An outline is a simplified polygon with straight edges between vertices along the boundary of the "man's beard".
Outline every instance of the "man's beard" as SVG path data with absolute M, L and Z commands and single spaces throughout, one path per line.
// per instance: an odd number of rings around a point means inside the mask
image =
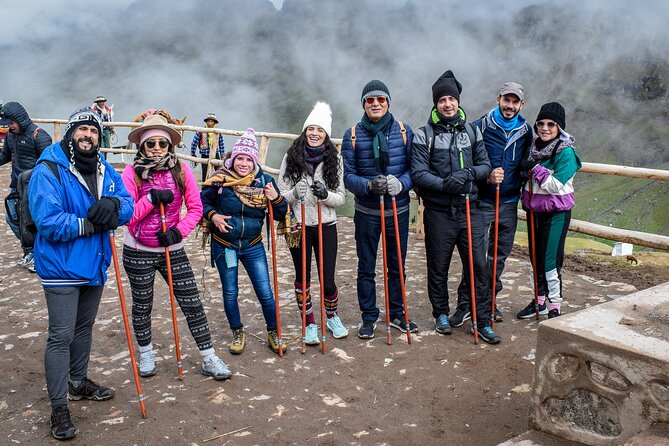
M 80 154 L 84 156 L 96 156 L 98 149 L 98 145 L 93 143 L 93 140 L 89 137 L 83 136 L 77 139 L 73 139 L 73 146 L 75 150 Z M 80 143 L 87 142 L 90 144 L 90 148 L 86 149 L 82 148 Z

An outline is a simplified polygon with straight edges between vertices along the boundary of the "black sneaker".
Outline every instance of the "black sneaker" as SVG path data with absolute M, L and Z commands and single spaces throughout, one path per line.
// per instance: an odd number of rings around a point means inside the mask
M 51 420 L 50 420 L 52 436 L 58 440 L 65 440 L 70 439 L 76 436 L 77 432 L 76 428 L 71 419 L 70 412 L 67 406 L 60 406 L 52 409 Z
M 449 317 L 449 322 L 452 327 L 458 327 L 462 326 L 465 321 L 471 319 L 470 311 L 466 308 L 462 307 L 457 307 L 453 315 Z
M 556 309 L 550 309 L 548 313 L 548 319 L 556 318 L 556 317 L 560 316 L 560 312 Z
M 501 342 L 501 338 L 494 332 L 490 326 L 487 325 L 478 327 L 478 336 L 482 339 L 487 343 L 492 344 L 497 344 Z M 474 334 L 474 327 L 472 326 L 470 330 L 471 333 Z
M 75 389 L 71 383 L 68 384 L 68 399 L 76 401 L 84 399 L 99 401 L 103 401 L 111 399 L 114 395 L 114 389 L 104 387 L 93 381 L 85 377 L 81 384 Z
M 374 331 L 376 327 L 376 322 L 363 320 L 361 325 L 358 331 L 358 337 L 364 339 L 369 339 L 374 337 Z
M 404 315 L 400 315 L 391 318 L 390 326 L 397 329 L 403 333 L 407 333 L 407 327 L 405 321 Z M 409 329 L 411 333 L 418 332 L 418 326 L 413 322 L 409 320 Z
M 498 309 L 497 305 L 495 305 L 494 316 L 494 321 L 497 322 L 503 322 L 503 316 L 502 312 Z
M 536 316 L 536 305 L 533 299 L 526 307 L 517 314 L 517 319 L 528 319 Z M 545 302 L 539 305 L 539 315 L 548 315 L 548 310 Z

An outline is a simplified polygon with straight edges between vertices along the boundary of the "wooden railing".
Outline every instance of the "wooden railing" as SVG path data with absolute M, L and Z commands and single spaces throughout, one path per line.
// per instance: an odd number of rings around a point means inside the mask
M 605 239 L 636 244 L 642 246 L 669 251 L 669 237 L 660 235 L 611 227 L 578 220 L 572 220 L 570 225 L 569 230 Z M 669 181 L 669 171 L 665 170 L 641 168 L 584 162 L 580 172 L 620 176 L 650 180 Z M 265 171 L 272 174 L 278 174 L 277 168 L 266 165 L 267 156 L 271 139 L 294 140 L 300 135 L 283 133 L 256 132 L 256 136 L 260 139 L 259 150 L 259 162 Z M 244 131 L 190 126 L 171 126 L 176 130 L 183 132 L 204 132 L 220 134 L 230 136 L 241 136 Z M 215 153 L 211 150 L 209 159 L 204 159 L 180 153 L 177 155 L 182 159 L 196 163 L 208 164 L 208 173 L 216 166 L 222 165 L 222 161 L 215 159 Z M 33 119 L 34 122 L 54 125 L 53 139 L 58 141 L 61 137 L 61 125 L 67 124 L 67 120 L 49 119 Z M 103 152 L 135 155 L 136 151 L 120 148 L 103 148 Z M 422 209 L 418 209 L 417 238 L 423 238 Z M 115 122 L 110 124 L 115 127 L 139 127 L 141 123 L 129 122 Z M 520 219 L 525 220 L 525 212 L 519 209 L 518 214 Z M 331 139 L 339 147 L 341 146 L 341 139 Z

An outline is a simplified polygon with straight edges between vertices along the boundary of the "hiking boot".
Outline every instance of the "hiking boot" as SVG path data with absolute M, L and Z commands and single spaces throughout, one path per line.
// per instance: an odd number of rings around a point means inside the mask
M 320 340 L 318 334 L 318 326 L 315 324 L 310 324 L 306 326 L 305 332 L 304 343 L 308 345 L 320 345 Z
M 529 319 L 536 316 L 536 307 L 535 302 L 533 299 L 524 309 L 517 313 L 517 319 Z M 548 314 L 548 310 L 545 302 L 539 305 L 539 314 L 544 315 Z
M 22 257 L 18 262 L 17 260 L 17 266 L 26 267 L 26 269 L 29 265 L 33 263 L 34 259 L 34 254 L 31 252 Z
M 67 406 L 59 406 L 52 409 L 52 411 L 50 423 L 52 436 L 58 440 L 65 440 L 70 439 L 76 436 L 77 432 L 76 428 L 71 419 L 70 411 Z
M 273 352 L 277 354 L 279 353 L 279 346 L 282 345 L 283 347 L 283 352 L 286 353 L 288 349 L 282 339 L 279 338 L 277 330 L 270 330 L 268 333 L 268 345 Z
M 490 326 L 486 325 L 478 328 L 478 336 L 482 339 L 489 344 L 497 344 L 501 342 L 501 338 L 494 332 Z M 472 326 L 470 330 L 471 333 L 474 334 L 474 327 Z
M 156 375 L 156 369 L 153 350 L 148 350 L 140 353 L 139 364 L 139 375 L 142 377 L 148 377 Z
M 404 314 L 399 316 L 393 317 L 391 319 L 390 326 L 397 329 L 403 333 L 407 333 L 407 327 L 405 321 Z M 409 329 L 411 333 L 418 332 L 418 326 L 413 322 L 409 320 Z
M 376 327 L 376 323 L 373 321 L 369 321 L 363 320 L 361 325 L 358 331 L 358 337 L 362 339 L 370 339 L 374 337 L 374 331 Z
M 436 318 L 436 327 L 435 329 L 437 333 L 441 334 L 445 334 L 447 335 L 452 334 L 452 329 L 449 323 L 448 317 L 446 315 L 442 314 Z
M 340 318 L 336 315 L 327 319 L 326 324 L 327 328 L 331 331 L 334 338 L 339 339 L 348 336 L 348 331 L 343 324 Z
M 556 309 L 552 309 L 548 311 L 548 319 L 556 318 L 557 317 L 561 315 L 561 313 Z
M 70 381 L 68 385 L 68 398 L 75 401 L 85 399 L 99 401 L 103 401 L 111 399 L 114 395 L 114 391 L 112 388 L 108 388 L 101 386 L 97 383 L 87 378 L 84 378 L 81 384 L 75 389 Z
M 498 309 L 497 305 L 495 305 L 494 314 L 494 321 L 497 322 L 503 322 L 503 313 Z
M 471 315 L 469 310 L 464 307 L 457 307 L 453 315 L 449 317 L 449 322 L 452 327 L 458 327 L 462 326 L 465 321 L 471 319 Z
M 230 378 L 232 374 L 226 364 L 225 364 L 217 355 L 213 354 L 203 359 L 200 371 L 201 374 L 205 376 L 210 376 L 217 380 L 222 380 Z
M 238 355 L 242 353 L 245 348 L 246 334 L 244 328 L 240 328 L 233 331 L 233 337 L 231 342 L 229 348 L 230 353 L 234 355 Z

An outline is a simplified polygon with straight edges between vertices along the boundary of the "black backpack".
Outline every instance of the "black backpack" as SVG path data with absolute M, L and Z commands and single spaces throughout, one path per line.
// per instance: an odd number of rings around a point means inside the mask
M 20 240 L 23 248 L 33 248 L 35 241 L 37 232 L 37 228 L 30 212 L 29 206 L 28 185 L 34 168 L 22 172 L 18 177 L 16 188 L 18 196 L 16 211 L 19 219 L 19 228 Z M 39 161 L 45 164 L 58 181 L 60 183 L 60 176 L 56 162 L 46 160 Z

